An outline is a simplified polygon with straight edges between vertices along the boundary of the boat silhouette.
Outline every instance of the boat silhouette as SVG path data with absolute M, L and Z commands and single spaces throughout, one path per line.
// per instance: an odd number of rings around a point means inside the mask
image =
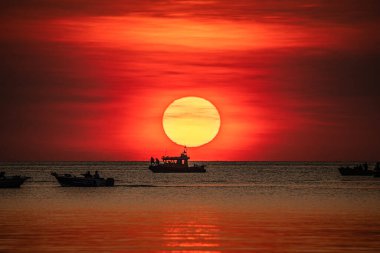
M 151 163 L 149 167 L 150 170 L 155 173 L 202 173 L 206 172 L 205 167 L 207 166 L 205 165 L 199 165 L 195 164 L 189 167 L 188 160 L 191 158 L 187 155 L 187 151 L 186 146 L 183 152 L 182 152 L 180 156 L 162 156 L 162 162 L 161 162 L 157 159 L 151 158 Z
M 19 188 L 26 180 L 30 178 L 30 177 L 16 175 L 14 176 L 5 176 L 5 172 L 0 172 L 0 188 Z
M 112 178 L 108 178 L 106 179 L 101 177 L 96 172 L 94 176 L 90 174 L 90 172 L 85 173 L 81 176 L 77 176 L 69 174 L 57 174 L 56 172 L 52 172 L 51 175 L 55 177 L 61 186 L 66 187 L 110 187 L 114 186 L 114 179 Z
M 375 171 L 374 170 L 370 170 L 368 169 L 368 165 L 366 162 L 363 166 L 361 165 L 354 166 L 353 168 L 349 167 L 341 167 L 338 169 L 341 175 L 344 176 L 370 176 L 374 175 Z

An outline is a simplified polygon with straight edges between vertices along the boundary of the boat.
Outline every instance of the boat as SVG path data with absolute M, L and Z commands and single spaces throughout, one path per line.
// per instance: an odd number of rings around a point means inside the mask
M 16 175 L 14 176 L 5 176 L 5 172 L 0 172 L 0 188 L 19 188 L 26 180 L 30 178 L 30 177 Z
M 189 166 L 188 162 L 190 158 L 187 154 L 187 151 L 186 146 L 183 152 L 182 152 L 180 156 L 162 156 L 162 162 L 161 162 L 157 159 L 151 158 L 151 163 L 149 167 L 150 170 L 155 173 L 202 173 L 206 172 L 206 168 L 205 170 L 206 165 L 199 165 L 195 164 L 191 166 Z
M 360 165 L 358 166 L 354 166 L 353 168 L 349 167 L 341 167 L 340 166 L 339 171 L 342 176 L 370 176 L 374 175 L 375 172 L 372 170 L 368 170 L 368 165 L 365 164 L 364 167 Z
M 96 171 L 95 175 L 91 175 L 89 171 L 85 174 L 81 174 L 81 176 L 77 176 L 70 174 L 59 174 L 55 172 L 52 172 L 51 175 L 54 176 L 62 187 L 110 187 L 114 186 L 114 179 L 112 178 L 104 178 L 100 177 L 98 173 Z

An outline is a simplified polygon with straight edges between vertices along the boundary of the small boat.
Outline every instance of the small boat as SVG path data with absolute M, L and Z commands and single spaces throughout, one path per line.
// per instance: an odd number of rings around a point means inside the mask
M 360 165 L 358 166 L 353 167 L 355 168 L 345 167 L 341 167 L 340 166 L 339 171 L 342 176 L 370 176 L 374 175 L 374 171 L 372 170 L 368 170 L 368 166 L 364 166 L 364 168 Z
M 206 172 L 205 167 L 207 166 L 205 165 L 200 165 L 194 164 L 193 166 L 189 166 L 188 161 L 190 158 L 187 154 L 186 146 L 183 152 L 182 152 L 180 156 L 163 156 L 162 159 L 162 163 L 157 159 L 151 158 L 151 163 L 149 167 L 150 170 L 155 173 L 202 173 Z
M 58 174 L 54 172 L 50 174 L 55 177 L 61 186 L 66 187 L 110 187 L 114 186 L 114 179 L 112 178 L 101 178 L 97 172 L 96 172 L 94 176 L 90 174 L 90 172 L 85 173 L 87 174 L 82 174 L 82 176 L 77 176 L 69 174 Z
M 30 178 L 30 177 L 16 175 L 14 176 L 5 176 L 5 172 L 0 172 L 0 188 L 19 188 L 26 180 Z

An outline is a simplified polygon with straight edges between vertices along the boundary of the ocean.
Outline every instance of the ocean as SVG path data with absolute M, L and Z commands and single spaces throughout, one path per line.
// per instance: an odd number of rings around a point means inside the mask
M 336 169 L 340 166 L 351 165 L 355 163 L 327 162 L 207 162 L 207 172 L 198 174 L 155 174 L 148 170 L 148 162 L 63 162 L 7 163 L 2 162 L 0 169 L 10 175 L 19 174 L 32 177 L 18 189 L 0 189 L 0 252 L 176 252 L 365 252 L 380 252 L 380 178 L 362 176 L 342 177 Z M 115 178 L 115 187 L 85 188 L 61 188 L 50 172 L 81 174 L 88 170 L 94 173 L 97 169 L 101 176 Z

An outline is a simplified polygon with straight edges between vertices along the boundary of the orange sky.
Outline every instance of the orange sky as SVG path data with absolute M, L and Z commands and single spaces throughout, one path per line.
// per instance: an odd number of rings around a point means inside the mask
M 145 160 L 152 155 L 159 156 L 165 153 L 179 153 L 182 149 L 167 138 L 162 127 L 162 115 L 167 106 L 176 99 L 186 96 L 202 97 L 212 102 L 220 111 L 222 122 L 220 132 L 211 143 L 189 150 L 191 158 L 200 160 L 380 160 L 378 148 L 380 120 L 378 111 L 379 93 L 379 77 L 376 68 L 379 64 L 378 3 L 374 1 L 302 1 L 222 1 L 117 1 L 108 2 L 82 0 L 75 2 L 63 0 L 58 3 L 47 1 L 35 4 L 29 1 L 20 1 L 16 4 L 1 4 L 0 24 L 1 66 L 0 108 L 3 122 L 0 128 L 0 160 Z

